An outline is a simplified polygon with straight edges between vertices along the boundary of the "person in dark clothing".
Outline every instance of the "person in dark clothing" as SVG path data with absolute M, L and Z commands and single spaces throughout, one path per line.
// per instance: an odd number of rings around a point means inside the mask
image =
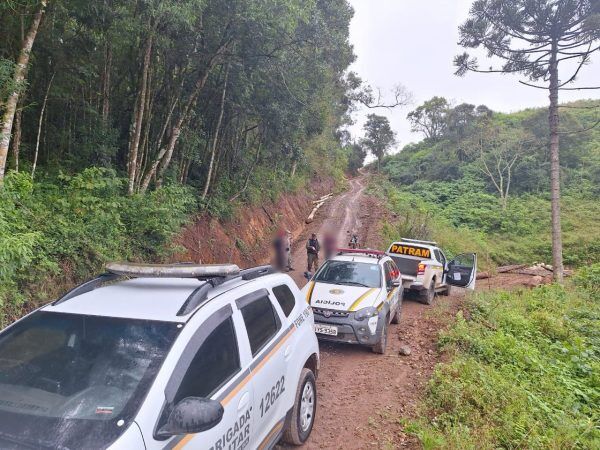
M 287 268 L 288 258 L 287 259 L 288 254 L 287 239 L 286 234 L 284 230 L 279 230 L 276 237 L 273 242 L 273 244 L 275 255 L 275 265 L 277 269 L 282 271 Z
M 323 239 L 323 244 L 325 256 L 325 259 L 330 259 L 336 253 L 337 249 L 337 240 L 335 235 L 331 232 L 327 232 Z
M 315 272 L 317 270 L 319 265 L 318 256 L 320 249 L 320 245 L 316 234 L 312 232 L 311 238 L 308 239 L 306 247 L 307 251 L 307 262 L 308 272 L 311 272 L 311 268 L 314 267 Z

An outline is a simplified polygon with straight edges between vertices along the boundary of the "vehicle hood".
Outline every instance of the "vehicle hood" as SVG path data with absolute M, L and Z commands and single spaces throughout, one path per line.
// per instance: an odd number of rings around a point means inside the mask
M 306 300 L 312 307 L 342 311 L 356 311 L 365 307 L 377 305 L 377 299 L 381 292 L 381 288 L 371 288 L 324 283 L 311 281 L 303 290 L 306 296 Z

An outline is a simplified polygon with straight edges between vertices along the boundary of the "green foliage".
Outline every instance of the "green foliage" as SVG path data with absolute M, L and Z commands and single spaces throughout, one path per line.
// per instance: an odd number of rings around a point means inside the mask
M 443 138 L 435 142 L 428 140 L 406 146 L 403 151 L 384 160 L 383 170 L 392 184 L 378 182 L 380 195 L 388 199 L 401 198 L 402 202 L 390 205 L 399 218 L 386 227 L 388 238 L 409 237 L 428 237 L 450 246 L 452 252 L 477 250 L 484 267 L 516 263 L 551 262 L 549 174 L 546 147 L 540 144 L 548 133 L 546 111 L 534 109 L 508 114 L 492 113 L 483 106 L 474 109 L 469 105 L 459 105 L 447 114 L 464 118 L 454 120 Z M 561 136 L 563 171 L 562 220 L 565 265 L 582 266 L 598 261 L 600 236 L 600 228 L 595 218 L 600 212 L 599 190 L 600 158 L 600 126 L 583 133 Z M 598 101 L 581 101 L 566 105 L 562 123 L 566 129 L 591 128 L 596 119 Z M 484 161 L 490 167 L 495 167 L 500 160 L 510 161 L 518 155 L 512 171 L 510 189 L 505 208 L 491 177 L 482 171 Z M 486 145 L 479 154 L 469 149 L 487 141 L 478 132 L 482 126 L 508 133 L 501 150 L 490 157 L 491 145 Z M 512 145 L 520 145 L 527 141 L 531 145 L 516 152 Z M 511 143 L 512 138 L 526 134 L 531 138 Z M 506 187 L 507 175 L 505 170 L 503 179 Z M 461 123 L 460 131 L 454 130 Z M 496 170 L 495 179 L 500 179 Z
M 398 216 L 384 227 L 386 241 L 390 241 L 401 237 L 437 240 L 451 255 L 467 251 L 477 251 L 483 268 L 515 263 L 532 263 L 538 261 L 551 262 L 550 203 L 548 196 L 524 195 L 510 199 L 505 210 L 497 197 L 485 192 L 484 184 L 476 179 L 466 177 L 460 181 L 446 182 L 418 182 L 401 189 L 378 179 L 370 188 L 388 203 L 388 208 Z M 593 197 L 567 192 L 563 197 L 563 238 L 565 264 L 572 266 L 583 266 L 599 261 L 600 228 L 595 218 L 600 212 L 600 203 Z
M 11 172 L 7 177 L 4 188 L 0 190 L 0 307 L 19 306 L 27 297 L 22 294 L 33 288 L 29 298 L 45 295 L 42 282 L 50 276 L 56 276 L 60 280 L 82 279 L 98 272 L 107 260 L 131 259 L 156 260 L 166 255 L 169 249 L 168 244 L 195 207 L 190 189 L 179 186 L 167 186 L 144 196 L 125 197 L 121 192 L 125 181 L 117 176 L 113 170 L 92 167 L 74 175 L 62 175 L 33 184 L 28 174 Z
M 578 270 L 577 274 L 575 275 L 574 280 L 575 285 L 591 293 L 596 299 L 600 298 L 600 264 L 596 263 L 596 264 L 589 265 Z
M 387 117 L 374 114 L 369 114 L 366 122 L 364 125 L 365 136 L 361 142 L 361 145 L 367 149 L 371 154 L 377 158 L 378 166 L 391 147 L 396 143 L 396 139 L 394 131 L 391 128 L 389 121 Z
M 423 407 L 423 418 L 412 423 L 409 430 L 420 437 L 425 448 L 450 448 L 461 449 L 494 448 L 598 448 L 600 441 L 598 405 L 600 401 L 600 331 L 598 324 L 600 309 L 595 293 L 582 286 L 565 288 L 555 285 L 527 291 L 486 293 L 477 295 L 470 302 L 468 320 L 459 312 L 456 323 L 440 337 L 440 348 L 454 356 L 453 361 L 438 365 L 429 384 Z M 593 270 L 597 278 L 599 268 L 597 264 Z

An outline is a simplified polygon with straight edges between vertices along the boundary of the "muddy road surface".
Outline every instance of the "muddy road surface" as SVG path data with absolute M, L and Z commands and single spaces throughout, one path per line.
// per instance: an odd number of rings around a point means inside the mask
M 434 366 L 440 359 L 436 346 L 438 332 L 448 324 L 460 307 L 461 297 L 454 295 L 447 297 L 438 297 L 435 306 L 426 306 L 407 298 L 403 303 L 401 323 L 390 327 L 386 355 L 375 355 L 370 349 L 356 346 L 321 342 L 321 368 L 318 379 L 318 407 L 316 421 L 310 438 L 303 448 L 310 449 L 339 449 L 420 448 L 418 441 L 403 432 L 403 420 L 415 416 L 417 403 L 432 372 Z M 339 246 L 346 246 L 352 231 L 358 234 L 360 247 L 378 248 L 381 244 L 379 215 L 382 210 L 376 199 L 366 194 L 366 181 L 362 176 L 351 180 L 347 191 L 329 201 L 317 214 L 315 221 L 307 227 L 304 233 L 296 242 L 293 249 L 293 262 L 296 270 L 290 274 L 301 287 L 305 284 L 302 274 L 306 267 L 305 243 L 310 233 L 317 232 L 319 239 L 328 231 L 337 234 Z M 400 346 L 409 346 L 410 356 L 399 355 Z

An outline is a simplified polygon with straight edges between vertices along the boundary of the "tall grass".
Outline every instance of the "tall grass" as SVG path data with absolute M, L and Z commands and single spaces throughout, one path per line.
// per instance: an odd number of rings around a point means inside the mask
M 421 407 L 422 419 L 413 422 L 407 430 L 418 435 L 425 449 L 442 448 L 465 449 L 509 448 L 582 449 L 600 448 L 600 305 L 597 284 L 600 280 L 600 265 L 582 273 L 566 288 L 556 285 L 545 286 L 529 291 L 484 293 L 474 296 L 469 302 L 466 317 L 459 313 L 455 324 L 440 337 L 439 345 L 451 358 L 451 362 L 438 365 L 428 386 L 426 397 Z

